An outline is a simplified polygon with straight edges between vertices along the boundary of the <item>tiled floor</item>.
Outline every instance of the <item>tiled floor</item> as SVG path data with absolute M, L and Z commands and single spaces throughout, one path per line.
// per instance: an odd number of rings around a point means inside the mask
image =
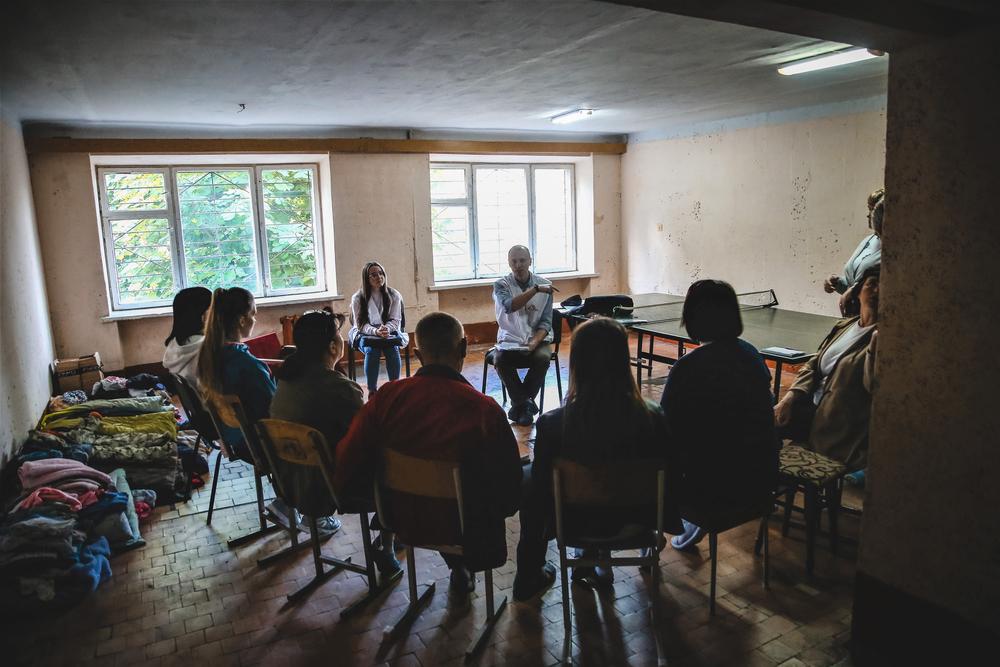
M 161 508 L 143 526 L 148 546 L 112 560 L 113 578 L 78 607 L 58 617 L 3 627 L 0 644 L 4 664 L 61 665 L 249 665 L 253 664 L 428 665 L 462 664 L 465 646 L 485 616 L 481 575 L 473 598 L 457 599 L 447 593 L 448 572 L 437 554 L 417 550 L 418 582 L 437 581 L 437 593 L 405 639 L 382 646 L 382 632 L 407 602 L 405 578 L 357 617 L 341 621 L 338 612 L 366 589 L 361 575 L 339 573 L 297 605 L 287 606 L 285 596 L 311 577 L 312 561 L 307 551 L 262 570 L 256 560 L 286 545 L 284 533 L 273 533 L 234 550 L 225 542 L 256 528 L 252 475 L 246 465 L 224 464 L 212 527 L 205 524 L 209 487 L 202 488 L 191 503 Z M 696 553 L 679 553 L 668 547 L 661 555 L 661 635 L 671 665 L 850 665 L 847 655 L 855 549 L 847 544 L 835 558 L 820 539 L 815 577 L 807 579 L 804 570 L 804 544 L 800 530 L 783 539 L 777 521 L 770 525 L 772 571 L 770 591 L 762 589 L 761 562 L 751 552 L 757 526 L 748 524 L 719 537 L 718 616 L 708 617 L 709 564 L 705 542 Z M 572 588 L 574 663 L 588 665 L 655 665 L 654 636 L 649 620 L 647 579 L 634 567 L 616 568 L 614 589 L 596 594 L 575 584 Z M 475 665 L 546 665 L 558 662 L 564 632 L 559 583 L 537 602 L 509 604 Z M 343 529 L 325 544 L 323 551 L 363 563 L 358 517 L 346 516 Z M 515 565 L 509 560 L 494 578 L 499 594 L 510 597 Z M 476 387 L 481 380 L 482 349 L 470 355 L 465 374 Z M 517 542 L 518 518 L 508 519 L 508 540 L 511 557 Z M 842 533 L 857 537 L 857 518 L 844 517 Z M 547 406 L 559 404 L 551 375 Z M 494 373 L 490 371 L 490 392 L 500 396 Z M 654 399 L 661 388 L 654 384 L 644 388 Z M 519 429 L 522 440 L 530 440 L 530 429 Z M 549 557 L 558 563 L 553 543 Z

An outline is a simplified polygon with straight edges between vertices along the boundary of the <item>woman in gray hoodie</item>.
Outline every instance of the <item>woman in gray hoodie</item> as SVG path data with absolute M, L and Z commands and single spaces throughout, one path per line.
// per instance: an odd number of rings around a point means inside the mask
M 163 359 L 163 366 L 172 373 L 180 375 L 196 386 L 197 380 L 197 359 L 203 338 L 204 317 L 211 301 L 212 293 L 209 289 L 199 286 L 180 290 L 175 296 L 173 302 L 173 325 L 170 334 L 165 341 L 166 348 Z

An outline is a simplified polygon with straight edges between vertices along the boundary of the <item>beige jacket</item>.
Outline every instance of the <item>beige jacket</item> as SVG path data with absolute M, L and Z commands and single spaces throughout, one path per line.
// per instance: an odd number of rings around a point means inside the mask
M 845 464 L 851 470 L 863 469 L 867 464 L 867 459 L 872 390 L 875 376 L 874 355 L 870 353 L 871 333 L 860 339 L 841 356 L 829 377 L 811 423 L 808 448 Z M 798 393 L 796 403 L 812 402 L 814 393 L 822 379 L 818 366 L 819 359 L 833 341 L 857 321 L 858 316 L 839 321 L 821 344 L 816 355 L 801 368 L 795 381 L 789 390 Z

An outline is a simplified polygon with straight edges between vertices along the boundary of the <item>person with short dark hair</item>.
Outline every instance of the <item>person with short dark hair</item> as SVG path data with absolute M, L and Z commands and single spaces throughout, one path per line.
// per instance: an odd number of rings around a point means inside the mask
M 203 333 L 206 313 L 212 300 L 212 292 L 205 287 L 197 286 L 180 290 L 175 296 L 172 304 L 173 318 L 171 331 L 164 343 L 166 347 L 162 363 L 169 372 L 182 376 L 192 384 L 196 384 L 198 354 L 204 337 Z
M 661 401 L 670 436 L 677 449 L 679 478 L 677 491 L 683 517 L 685 508 L 707 511 L 718 507 L 755 505 L 773 491 L 777 478 L 778 444 L 773 421 L 769 371 L 758 351 L 740 338 L 743 328 L 737 296 L 730 284 L 716 280 L 699 280 L 689 287 L 682 313 L 682 324 L 699 346 L 678 359 L 668 375 Z M 671 540 L 673 547 L 680 549 L 694 546 L 705 532 L 693 523 L 684 520 L 684 532 Z
M 378 451 L 389 448 L 412 457 L 461 462 L 466 489 L 475 490 L 465 498 L 467 514 L 464 518 L 465 532 L 459 531 L 452 504 L 442 500 L 409 498 L 392 503 L 396 513 L 392 524 L 399 532 L 400 541 L 407 544 L 409 531 L 422 542 L 463 545 L 465 556 L 442 555 L 452 571 L 451 586 L 457 592 L 472 592 L 475 580 L 472 572 L 501 566 L 507 559 L 505 519 L 518 509 L 522 472 L 516 440 L 500 406 L 493 399 L 478 392 L 461 374 L 468 346 L 461 323 L 448 313 L 436 312 L 423 316 L 416 328 L 416 354 L 422 365 L 415 375 L 384 386 L 359 412 L 337 447 L 334 485 L 341 494 L 356 495 L 370 489 L 378 466 Z
M 349 343 L 364 354 L 364 368 L 369 396 L 376 392 L 380 367 L 381 356 L 385 356 L 387 376 L 391 382 L 400 378 L 401 366 L 400 347 L 406 347 L 410 340 L 402 325 L 402 297 L 398 291 L 388 286 L 386 270 L 378 261 L 369 261 L 362 267 L 362 287 L 352 296 L 351 305 L 352 327 L 348 335 Z
M 600 465 L 607 462 L 637 459 L 659 459 L 665 462 L 669 475 L 671 448 L 662 413 L 658 406 L 642 398 L 631 369 L 627 331 L 614 319 L 599 317 L 578 325 L 574 330 L 570 352 L 570 380 L 565 405 L 541 416 L 537 422 L 533 462 L 521 514 L 521 534 L 517 554 L 517 572 L 513 586 L 513 598 L 522 601 L 535 597 L 555 580 L 555 568 L 546 562 L 545 554 L 554 529 L 554 506 L 552 475 L 554 458 L 563 457 L 585 464 Z M 622 509 L 606 510 L 595 508 L 587 517 L 587 533 L 612 537 L 622 529 Z M 613 580 L 612 573 L 601 568 L 574 568 L 573 579 L 592 585 L 609 585 Z M 664 526 L 670 532 L 680 532 L 680 525 L 671 493 L 665 504 Z M 655 516 L 644 517 L 633 514 L 634 523 L 654 526 Z
M 553 291 L 559 291 L 546 279 L 530 271 L 532 260 L 529 249 L 522 245 L 515 245 L 508 251 L 508 263 L 512 272 L 494 282 L 493 296 L 498 327 L 497 343 L 494 354 L 494 365 L 510 396 L 512 405 L 508 413 L 509 419 L 522 426 L 530 426 L 538 409 L 534 399 L 541 388 L 551 360 Z M 528 368 L 523 382 L 517 372 L 518 368 Z

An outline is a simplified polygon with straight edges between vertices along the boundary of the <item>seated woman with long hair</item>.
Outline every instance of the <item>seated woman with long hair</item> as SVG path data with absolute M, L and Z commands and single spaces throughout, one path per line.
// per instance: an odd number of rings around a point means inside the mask
M 390 381 L 396 380 L 400 377 L 401 364 L 400 347 L 408 346 L 408 336 L 402 325 L 402 297 L 398 291 L 388 286 L 385 269 L 379 262 L 370 261 L 362 268 L 362 286 L 352 297 L 351 304 L 352 326 L 348 337 L 351 345 L 364 354 L 364 366 L 369 396 L 377 390 L 381 356 L 385 355 L 387 375 Z
M 743 328 L 737 297 L 732 287 L 723 281 L 701 280 L 690 285 L 682 311 L 682 323 L 699 347 L 682 356 L 673 366 L 667 378 L 661 401 L 672 443 L 677 447 L 677 493 L 682 515 L 688 518 L 709 515 L 714 511 L 755 506 L 769 499 L 777 481 L 778 445 L 773 423 L 769 371 L 758 350 L 740 338 Z M 692 546 L 703 537 L 704 531 L 692 521 L 684 520 L 684 532 L 670 541 L 679 550 Z
M 276 386 L 266 365 L 251 353 L 243 341 L 251 336 L 256 320 L 256 305 L 252 293 L 241 287 L 215 289 L 206 318 L 205 332 L 197 362 L 197 377 L 199 390 L 207 402 L 216 403 L 223 395 L 232 394 L 238 396 L 249 420 L 253 423 L 269 416 L 270 405 Z M 254 459 L 240 429 L 219 424 L 221 437 L 233 455 L 244 461 L 253 463 Z M 293 517 L 294 513 L 279 500 L 275 500 L 269 507 L 272 511 L 285 517 Z
M 271 417 L 307 425 L 320 431 L 332 453 L 347 431 L 353 418 L 363 404 L 361 388 L 337 369 L 337 364 L 344 354 L 345 346 L 341 333 L 345 320 L 343 315 L 323 310 L 305 313 L 295 322 L 293 333 L 296 349 L 276 372 L 278 380 L 277 389 L 271 404 Z M 280 475 L 286 492 L 294 496 L 294 505 L 309 516 L 326 516 L 341 508 L 334 507 L 327 483 L 318 469 L 298 466 L 279 461 L 280 469 L 274 472 Z M 375 553 L 375 563 L 383 573 L 398 570 L 400 566 L 392 551 L 393 536 L 384 531 L 379 541 L 384 547 Z M 338 520 L 327 516 L 318 522 L 328 526 Z
M 196 383 L 198 354 L 204 337 L 203 333 L 206 314 L 212 299 L 212 292 L 204 287 L 198 286 L 180 290 L 175 296 L 172 304 L 173 318 L 171 331 L 164 343 L 165 349 L 162 365 L 170 372 L 181 376 L 193 384 Z
M 517 570 L 513 593 L 515 599 L 524 600 L 535 596 L 554 581 L 555 569 L 545 561 L 547 545 L 553 530 L 553 509 L 552 472 L 554 458 L 564 457 L 586 464 L 654 458 L 666 461 L 669 475 L 669 445 L 662 413 L 656 405 L 643 399 L 633 376 L 626 330 L 614 319 L 598 318 L 579 325 L 574 331 L 570 354 L 570 379 L 564 406 L 543 415 L 538 421 L 533 463 L 521 513 L 521 535 L 517 553 Z M 604 516 L 604 512 L 597 510 L 590 514 L 588 532 L 601 532 L 612 537 L 622 529 L 617 511 Z M 576 568 L 572 579 L 593 584 L 610 584 L 611 573 L 592 568 Z M 665 509 L 665 528 L 670 532 L 680 532 L 679 520 L 669 497 Z
M 849 316 L 837 323 L 819 347 L 816 355 L 801 367 L 795 381 L 780 402 L 774 406 L 774 420 L 782 438 L 795 440 L 810 449 L 842 463 L 851 471 L 861 471 L 867 464 L 871 395 L 875 374 L 875 357 L 879 303 L 880 264 L 867 269 L 847 294 L 846 308 Z

